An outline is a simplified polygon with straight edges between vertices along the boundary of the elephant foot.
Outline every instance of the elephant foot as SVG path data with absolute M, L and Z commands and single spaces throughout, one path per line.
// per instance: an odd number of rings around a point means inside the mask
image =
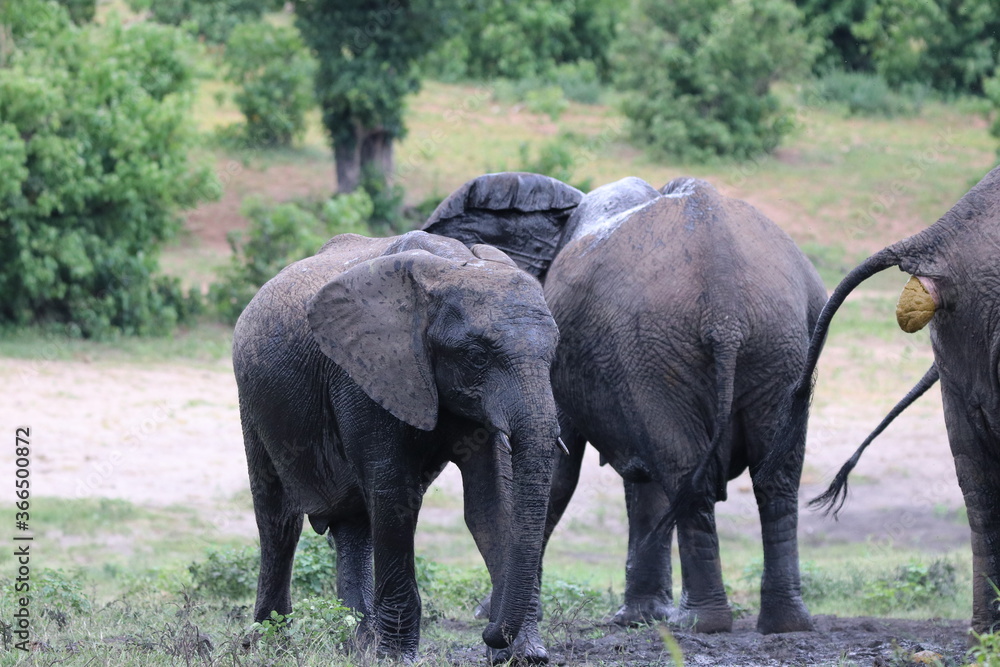
M 689 629 L 694 632 L 707 634 L 725 632 L 731 632 L 733 623 L 732 611 L 728 604 L 723 607 L 716 606 L 708 607 L 688 607 L 684 606 L 671 615 L 669 623 L 680 628 Z
M 803 631 L 812 631 L 814 627 L 809 613 L 800 596 L 795 596 L 769 600 L 762 597 L 761 608 L 757 624 L 757 631 L 763 634 L 772 634 Z
M 511 646 L 501 649 L 487 648 L 490 665 L 504 664 L 510 662 L 517 664 L 545 664 L 549 663 L 549 657 L 540 636 L 536 625 L 530 629 L 523 628 Z
M 612 617 L 613 624 L 625 627 L 633 627 L 651 623 L 656 621 L 669 619 L 674 610 L 672 599 L 651 598 L 627 601 Z

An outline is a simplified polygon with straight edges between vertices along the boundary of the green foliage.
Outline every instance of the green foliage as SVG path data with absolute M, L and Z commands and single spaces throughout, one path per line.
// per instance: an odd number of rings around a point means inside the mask
M 0 322 L 55 324 L 72 334 L 93 337 L 163 333 L 192 314 L 197 298 L 183 296 L 177 280 L 156 276 L 158 247 L 180 229 L 179 211 L 218 193 L 208 168 L 194 168 L 187 157 L 195 139 L 188 117 L 194 83 L 194 46 L 187 36 L 171 28 L 144 23 L 72 26 L 55 4 L 35 3 L 38 14 L 0 17 L 9 26 L 17 44 L 0 81 L 0 160 L 5 176 L 0 196 Z
M 769 88 L 774 81 L 806 72 L 813 61 L 816 50 L 807 38 L 801 23 L 801 13 L 787 0 L 680 0 L 670 3 L 639 0 L 619 36 L 614 52 L 616 86 L 624 93 L 623 111 L 629 120 L 634 141 L 662 155 L 671 155 L 695 162 L 721 156 L 748 159 L 773 150 L 793 124 Z
M 916 115 L 920 109 L 921 99 L 908 97 L 891 89 L 880 75 L 835 70 L 818 78 L 807 94 L 805 101 L 810 104 L 821 103 L 825 105 L 829 103 L 844 104 L 849 115 L 880 116 L 888 117 Z
M 981 634 L 970 631 L 976 641 L 974 645 L 968 650 L 967 657 L 972 663 L 978 667 L 1000 667 L 1000 634 L 996 633 L 983 633 Z
M 60 626 L 64 626 L 70 617 L 89 613 L 93 607 L 89 598 L 84 594 L 82 585 L 79 576 L 71 576 L 61 570 L 43 569 L 32 580 L 32 589 L 36 598 L 41 602 L 41 610 L 43 615 L 54 619 Z
M 529 142 L 522 143 L 519 148 L 519 164 L 515 170 L 542 174 L 570 184 L 584 192 L 590 191 L 592 183 L 590 178 L 575 183 L 573 177 L 576 167 L 576 148 L 574 135 L 563 133 L 552 141 L 538 146 L 537 156 L 532 157 Z
M 998 66 L 992 77 L 984 82 L 984 92 L 992 107 L 992 114 L 993 120 L 989 131 L 992 136 L 1000 139 L 1000 66 Z M 1000 154 L 1000 147 L 998 147 L 998 154 Z
M 347 607 L 338 599 L 327 597 L 312 597 L 300 600 L 295 604 L 295 621 L 292 627 L 292 637 L 307 642 L 315 642 L 323 640 L 331 641 L 341 647 L 352 638 L 362 615 Z
M 955 566 L 951 563 L 941 559 L 933 561 L 930 565 L 911 564 L 899 567 L 892 578 L 884 579 L 877 579 L 868 583 L 862 594 L 865 600 L 871 604 L 872 608 L 881 613 L 900 607 L 905 608 L 927 603 L 936 598 L 953 598 L 957 594 Z
M 334 144 L 339 179 L 349 173 L 360 179 L 362 169 L 371 163 L 381 171 L 387 164 L 378 153 L 387 150 L 393 141 L 404 136 L 404 97 L 420 89 L 416 62 L 435 46 L 451 27 L 455 14 L 453 0 L 420 0 L 404 3 L 346 3 L 335 0 L 299 0 L 296 4 L 296 22 L 304 38 L 316 54 L 319 64 L 315 81 L 316 97 L 322 109 L 323 121 Z M 342 192 L 352 191 L 357 184 L 339 183 Z
M 225 321 L 234 322 L 261 286 L 290 263 L 314 254 L 333 235 L 351 232 L 364 234 L 368 232 L 366 224 L 374 215 L 373 201 L 363 189 L 348 195 L 339 195 L 327 201 L 310 206 L 293 203 L 272 204 L 258 198 L 250 198 L 244 201 L 241 211 L 250 221 L 247 233 L 231 232 L 228 239 L 233 253 L 229 264 L 219 274 L 219 280 L 210 286 L 208 301 Z
M 423 602 L 423 614 L 427 619 L 435 621 L 447 618 L 460 618 L 472 609 L 490 592 L 491 586 L 489 576 L 484 568 L 467 569 L 446 568 L 418 554 L 415 558 L 416 579 Z
M 70 17 L 75 24 L 80 25 L 92 21 L 95 15 L 96 7 L 96 0 L 59 0 L 59 4 L 63 5 L 66 9 Z
M 367 195 L 372 205 L 369 224 L 372 233 L 378 235 L 389 235 L 408 231 L 410 226 L 403 214 L 403 200 L 405 193 L 401 185 L 389 182 L 371 165 L 367 165 L 362 169 L 361 191 Z
M 926 0 L 874 0 L 864 19 L 851 28 L 855 38 L 868 43 L 874 68 L 890 85 L 897 86 L 907 83 L 916 83 L 947 93 L 982 93 L 983 82 L 998 64 L 997 53 L 1000 48 L 1000 14 L 993 0 L 966 0 L 959 2 L 933 2 Z
M 206 596 L 233 600 L 242 600 L 250 597 L 255 593 L 260 562 L 259 549 L 251 547 L 242 548 L 212 549 L 207 550 L 203 561 L 189 563 L 188 569 L 196 590 Z
M 504 0 L 464 0 L 459 3 L 463 18 L 461 29 L 432 53 L 424 66 L 433 75 L 446 80 L 469 78 L 480 80 L 502 78 L 515 80 L 534 79 L 552 83 L 555 70 L 562 65 L 585 62 L 605 79 L 608 73 L 608 46 L 613 40 L 620 4 L 609 0 L 532 0 L 525 2 L 508 2 Z
M 283 3 L 277 0 L 128 0 L 130 7 L 135 11 L 149 10 L 154 21 L 165 24 L 184 27 L 196 35 L 212 43 L 225 43 L 238 24 L 258 20 L 265 12 L 279 9 Z
M 854 31 L 855 25 L 863 21 L 877 0 L 795 0 L 797 6 L 802 10 L 807 28 L 821 46 L 821 51 L 816 63 L 818 73 L 826 73 L 832 70 L 857 71 L 872 72 L 872 64 L 869 43 L 858 38 Z
M 244 140 L 254 146 L 289 145 L 294 138 L 300 138 L 305 130 L 305 114 L 312 105 L 312 83 L 316 65 L 295 28 L 288 26 L 275 26 L 265 22 L 239 24 L 233 31 L 225 49 L 226 80 L 241 87 L 234 100 L 246 119 Z
M 336 552 L 328 542 L 326 538 L 308 529 L 300 538 L 296 550 L 293 572 L 292 587 L 296 595 L 311 597 L 336 597 Z

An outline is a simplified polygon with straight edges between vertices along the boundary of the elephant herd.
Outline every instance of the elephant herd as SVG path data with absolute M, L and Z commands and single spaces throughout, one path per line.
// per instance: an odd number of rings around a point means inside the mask
M 901 328 L 912 331 L 930 323 L 935 364 L 887 420 L 940 379 L 947 427 L 972 531 L 974 580 L 973 629 L 984 632 L 1000 622 L 994 583 L 1000 581 L 1000 206 L 1000 167 L 991 172 L 934 225 L 877 253 L 851 272 L 829 297 L 815 269 L 787 235 L 749 204 L 723 196 L 705 181 L 680 177 L 658 190 L 632 177 L 583 193 L 550 177 L 524 173 L 487 174 L 468 182 L 443 201 L 420 230 L 393 238 L 333 237 L 315 256 L 293 263 L 260 289 L 235 326 L 233 352 L 248 468 L 262 551 L 255 619 L 291 612 L 290 579 L 303 517 L 337 549 L 337 594 L 363 617 L 358 638 L 387 655 L 416 659 L 422 609 L 414 572 L 414 533 L 424 491 L 450 461 L 463 475 L 465 520 L 489 569 L 493 590 L 479 610 L 490 617 L 482 636 L 493 660 L 548 661 L 538 628 L 540 583 L 545 545 L 574 493 L 587 441 L 623 478 L 630 530 L 624 603 L 613 619 L 622 625 L 668 619 L 706 633 L 731 630 L 732 615 L 723 585 L 713 504 L 726 498 L 726 482 L 749 468 L 761 521 L 764 557 L 758 630 L 763 634 L 808 630 L 813 626 L 801 596 L 797 544 L 797 504 L 814 370 L 833 315 L 850 291 L 876 272 L 894 266 L 913 275 L 896 309 Z M 841 503 L 858 451 L 822 499 Z M 683 595 L 674 601 L 670 551 L 676 528 Z

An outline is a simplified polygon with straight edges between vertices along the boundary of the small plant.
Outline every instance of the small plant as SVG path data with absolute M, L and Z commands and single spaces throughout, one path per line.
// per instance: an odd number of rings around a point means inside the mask
M 305 598 L 296 603 L 296 620 L 293 626 L 293 636 L 305 641 L 329 640 L 340 646 L 352 639 L 361 619 L 361 615 L 347 607 L 340 600 L 321 597 Z
M 42 569 L 38 577 L 32 583 L 32 587 L 37 598 L 41 600 L 41 616 L 54 620 L 60 629 L 66 628 L 71 617 L 91 612 L 92 607 L 90 599 L 83 593 L 83 589 L 78 577 L 71 577 L 61 570 Z
M 548 115 L 555 122 L 568 107 L 568 103 L 561 88 L 554 85 L 550 85 L 530 90 L 525 96 L 525 105 L 531 112 Z
M 253 146 L 288 146 L 305 131 L 305 113 L 313 105 L 312 85 L 316 64 L 296 29 L 289 26 L 277 26 L 261 21 L 239 25 L 235 28 L 227 44 L 224 59 L 226 70 L 226 80 L 241 87 L 233 98 L 246 119 L 243 129 L 244 141 Z
M 910 607 L 931 602 L 935 598 L 951 598 L 957 594 L 955 567 L 952 563 L 939 559 L 928 565 L 911 564 L 899 567 L 891 578 L 885 579 L 877 579 L 868 583 L 863 592 L 863 598 L 877 610 L 883 613 L 897 607 Z
M 262 621 L 256 622 L 251 626 L 251 630 L 257 632 L 265 643 L 275 641 L 279 638 L 283 638 L 291 623 L 295 615 L 295 611 L 285 615 L 280 614 L 276 611 L 272 610 L 268 618 Z
M 258 549 L 250 547 L 207 550 L 205 560 L 189 564 L 188 569 L 197 590 L 208 596 L 235 600 L 248 598 L 254 594 L 260 562 Z
M 517 170 L 542 174 L 570 184 L 584 192 L 590 191 L 591 185 L 591 179 L 587 179 L 574 183 L 573 176 L 576 168 L 572 136 L 567 134 L 561 134 L 553 141 L 539 146 L 537 157 L 532 157 L 529 145 L 526 141 L 519 146 L 519 166 Z
M 328 201 L 303 205 L 292 203 L 271 204 L 258 198 L 245 199 L 241 212 L 250 219 L 249 229 L 245 233 L 231 232 L 228 238 L 233 254 L 228 265 L 219 272 L 219 280 L 212 284 L 209 290 L 208 300 L 222 319 L 233 323 L 262 285 L 290 263 L 314 254 L 331 236 L 345 232 L 369 233 L 366 223 L 373 216 L 374 204 L 366 192 L 361 190 L 345 195 L 339 195 Z
M 920 95 L 915 91 L 910 98 L 897 91 L 892 90 L 881 76 L 857 72 L 846 72 L 837 70 L 829 73 L 816 81 L 807 94 L 805 102 L 810 103 L 840 103 L 845 105 L 849 115 L 882 116 L 890 118 L 896 116 L 911 116 L 920 112 Z
M 967 652 L 967 656 L 970 661 L 979 667 L 1000 667 L 1000 634 L 994 633 L 977 633 L 970 631 L 976 642 Z
M 297 546 L 292 577 L 293 596 L 300 595 L 304 597 L 335 596 L 336 551 L 329 544 L 327 538 L 316 534 L 310 529 L 302 534 Z

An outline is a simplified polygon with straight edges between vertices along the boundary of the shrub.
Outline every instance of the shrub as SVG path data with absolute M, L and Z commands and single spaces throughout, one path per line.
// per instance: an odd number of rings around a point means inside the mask
M 300 538 L 296 551 L 293 573 L 292 586 L 296 596 L 309 597 L 323 596 L 328 597 L 336 597 L 336 552 L 328 542 L 327 538 L 307 529 Z
M 349 232 L 367 233 L 366 223 L 371 218 L 374 209 L 371 198 L 362 190 L 346 195 L 339 195 L 328 201 L 309 207 L 293 203 L 272 204 L 255 197 L 245 200 L 241 213 L 251 220 L 247 233 L 231 232 L 228 238 L 233 254 L 229 264 L 218 273 L 219 280 L 210 286 L 208 300 L 225 321 L 234 322 L 262 285 L 290 263 L 314 254 L 332 235 Z
M 250 547 L 242 548 L 212 549 L 206 550 L 206 560 L 189 564 L 188 568 L 197 591 L 209 596 L 237 600 L 244 599 L 252 596 L 256 589 L 257 579 L 260 563 L 259 549 Z
M 925 604 L 939 598 L 953 598 L 957 593 L 955 566 L 947 561 L 937 559 L 929 565 L 911 564 L 899 567 L 891 578 L 877 579 L 866 584 L 862 597 L 880 612 L 886 612 L 894 608 L 909 608 L 916 605 Z
M 993 76 L 984 83 L 984 92 L 992 105 L 993 111 L 993 120 L 990 129 L 990 134 L 1000 140 L 1000 66 L 998 66 Z M 998 155 L 1000 155 L 1000 147 L 998 147 Z
M 238 24 L 259 19 L 265 12 L 279 9 L 283 3 L 277 0 L 128 0 L 130 7 L 135 11 L 149 11 L 154 21 L 173 26 L 183 26 L 194 34 L 212 43 L 225 43 Z
M 0 81 L 0 161 L 4 175 L 0 196 L 0 321 L 16 324 L 51 323 L 73 334 L 91 337 L 164 333 L 190 314 L 195 298 L 184 298 L 177 280 L 157 276 L 159 246 L 181 228 L 178 211 L 219 193 L 207 167 L 193 167 L 187 155 L 195 140 L 188 116 L 194 84 L 194 46 L 186 35 L 171 28 L 144 23 L 73 26 L 54 3 L 29 2 L 14 4 L 34 21 L 20 23 L 17 15 L 0 16 L 0 22 L 10 26 L 17 46 Z
M 244 140 L 254 145 L 289 145 L 293 139 L 301 137 L 305 129 L 305 112 L 313 105 L 312 82 L 316 66 L 295 27 L 276 26 L 263 22 L 241 24 L 235 28 L 227 44 L 224 59 L 226 70 L 226 80 L 241 87 L 234 100 L 246 119 Z
M 809 42 L 801 25 L 801 13 L 787 0 L 680 0 L 670 3 L 640 0 L 619 35 L 613 54 L 616 87 L 624 93 L 623 112 L 629 120 L 634 141 L 661 154 L 699 162 L 719 156 L 747 159 L 772 151 L 791 128 L 792 122 L 769 89 L 774 80 L 807 72 L 815 56 L 815 47 Z
M 907 97 L 900 93 L 892 90 L 881 76 L 856 72 L 852 73 L 835 70 L 818 79 L 807 94 L 807 102 L 837 103 L 845 105 L 849 115 L 883 116 L 888 117 L 914 115 L 920 111 L 920 100 Z
M 529 144 L 525 142 L 519 146 L 519 165 L 515 170 L 542 174 L 570 184 L 585 193 L 591 189 L 591 179 L 587 179 L 577 182 L 573 182 L 573 177 L 576 167 L 575 148 L 573 135 L 562 133 L 554 140 L 539 146 L 537 156 L 532 158 Z
M 90 600 L 83 592 L 83 588 L 78 576 L 71 577 L 61 570 L 42 569 L 32 583 L 32 589 L 35 596 L 41 603 L 41 615 L 54 621 L 60 628 L 64 628 L 72 617 L 87 614 L 91 611 L 92 605 Z
M 70 17 L 75 24 L 80 25 L 92 21 L 95 15 L 96 5 L 96 0 L 59 0 L 59 4 L 65 7 Z

